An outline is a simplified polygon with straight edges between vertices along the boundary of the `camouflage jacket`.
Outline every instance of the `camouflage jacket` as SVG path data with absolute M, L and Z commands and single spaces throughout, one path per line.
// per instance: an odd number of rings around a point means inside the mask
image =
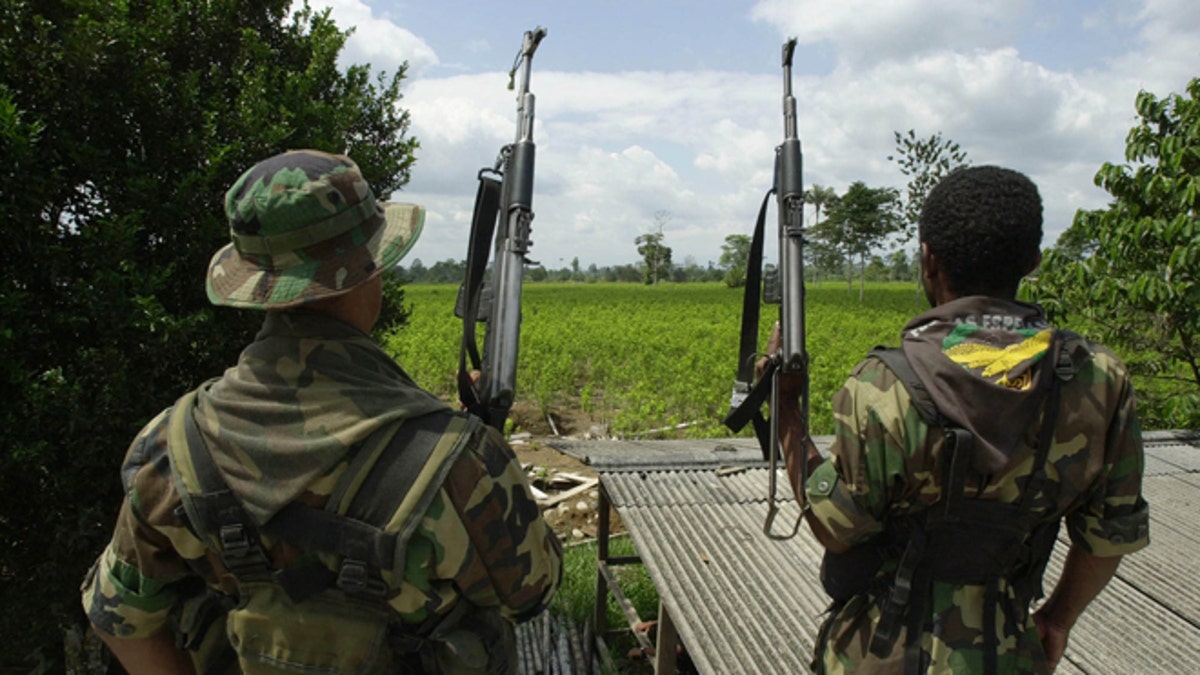
M 991 449 L 1009 458 L 967 484 L 980 498 L 1015 503 L 1031 468 L 1041 417 L 1019 417 L 1026 404 L 1003 396 L 1033 389 L 1035 368 L 1049 344 L 1049 329 L 1036 306 L 975 297 L 956 300 L 917 317 L 904 329 L 904 350 L 923 381 L 940 380 L 929 389 L 944 389 L 942 396 L 973 396 L 972 402 L 937 400 L 942 413 L 978 434 L 987 433 L 986 416 L 1007 415 L 1019 432 L 1000 442 L 982 443 L 985 466 Z M 945 436 L 922 421 L 901 381 L 880 361 L 872 358 L 859 364 L 833 400 L 836 434 L 830 457 L 813 472 L 805 486 L 814 516 L 840 541 L 852 546 L 882 535 L 890 518 L 922 512 L 941 498 Z M 1121 361 L 1107 349 L 1089 343 L 1089 354 L 1071 381 L 1062 384 L 1062 402 L 1047 463 L 1052 499 L 1037 501 L 1042 523 L 1064 518 L 1071 541 L 1096 556 L 1118 556 L 1147 546 L 1148 507 L 1141 496 L 1143 453 L 1130 378 Z M 931 673 L 982 673 L 984 586 L 933 582 L 921 644 Z M 900 672 L 906 635 L 902 632 L 889 658 L 881 659 L 869 653 L 870 639 L 880 617 L 880 598 L 867 591 L 836 607 L 825 627 L 827 640 L 818 643 L 817 661 L 829 672 Z M 1012 588 L 1000 581 L 998 670 L 1003 673 L 1049 671 L 1027 607 L 1019 607 Z M 894 563 L 879 571 L 881 580 L 894 573 Z
M 384 422 L 449 407 L 419 389 L 369 337 L 338 321 L 317 314 L 297 311 L 270 313 L 260 334 L 225 375 L 199 389 L 196 418 L 222 473 L 247 510 L 260 524 L 292 499 L 321 508 L 360 442 Z M 402 569 L 382 570 L 389 605 L 400 622 L 418 625 L 450 612 L 462 599 L 484 608 L 497 608 L 511 620 L 529 619 L 547 606 L 561 580 L 561 545 L 539 512 L 519 463 L 499 432 L 478 424 L 408 541 Z M 171 479 L 167 443 L 168 409 L 152 420 L 133 441 L 121 471 L 126 493 L 111 541 L 87 577 L 82 588 L 83 605 L 94 626 L 119 637 L 148 637 L 168 626 L 172 612 L 199 581 L 232 594 L 237 584 L 212 551 L 188 529 L 180 514 L 181 499 Z M 312 554 L 263 536 L 273 566 L 283 569 L 309 561 Z

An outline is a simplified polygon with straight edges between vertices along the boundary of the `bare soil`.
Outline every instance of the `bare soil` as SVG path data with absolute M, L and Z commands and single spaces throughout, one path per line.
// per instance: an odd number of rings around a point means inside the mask
M 593 479 L 599 476 L 594 469 L 575 458 L 546 445 L 549 441 L 566 438 L 573 439 L 601 437 L 606 431 L 601 422 L 591 419 L 584 411 L 552 409 L 544 413 L 535 405 L 519 402 L 510 412 L 515 428 L 511 444 L 520 462 L 525 466 L 532 485 L 548 495 L 551 499 L 575 487 L 579 483 L 563 479 L 563 475 Z M 599 486 L 544 508 L 544 516 L 561 539 L 568 542 L 597 537 L 598 529 Z M 624 528 L 614 513 L 610 527 L 611 533 L 623 532 Z

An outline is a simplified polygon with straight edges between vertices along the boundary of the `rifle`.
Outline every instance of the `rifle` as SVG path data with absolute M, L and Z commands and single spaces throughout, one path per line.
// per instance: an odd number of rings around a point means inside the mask
M 776 148 L 773 187 L 765 196 L 759 211 L 751 244 L 744 295 L 738 368 L 731 399 L 731 410 L 723 423 L 736 433 L 752 422 L 765 459 L 769 464 L 768 512 L 763 531 L 772 538 L 771 526 L 779 508 L 776 503 L 777 464 L 780 453 L 778 413 L 772 414 L 768 422 L 760 408 L 769 393 L 772 411 L 779 411 L 779 374 L 801 374 L 803 379 L 800 407 L 803 424 L 802 452 L 807 453 L 809 401 L 808 359 L 805 344 L 803 245 L 803 192 L 801 144 L 797 132 L 796 105 L 791 86 L 791 68 L 796 42 L 795 37 L 783 44 L 783 85 L 784 141 Z M 767 365 L 758 382 L 754 383 L 758 333 L 760 287 L 764 302 L 780 304 L 780 348 L 767 355 Z M 776 198 L 778 215 L 779 263 L 777 270 L 766 272 L 766 278 L 760 281 L 763 250 L 763 232 L 767 209 L 772 193 Z M 800 458 L 801 486 L 807 479 L 806 460 Z M 801 524 L 798 520 L 789 536 L 794 536 Z
M 532 56 L 548 31 L 540 26 L 526 32 L 509 74 L 509 90 L 513 89 L 515 76 L 520 72 L 520 85 L 517 96 L 516 141 L 502 147 L 494 165 L 480 170 L 464 282 L 459 292 L 454 313 L 463 320 L 458 379 L 459 398 L 469 411 L 502 432 L 514 400 L 521 314 L 520 304 L 524 269 L 530 245 L 535 154 L 533 138 L 535 97 L 529 90 Z M 494 233 L 494 272 L 490 286 L 485 286 L 484 280 Z M 475 332 L 476 322 L 485 322 L 487 326 L 481 358 Z M 480 371 L 478 380 L 472 381 L 470 370 Z

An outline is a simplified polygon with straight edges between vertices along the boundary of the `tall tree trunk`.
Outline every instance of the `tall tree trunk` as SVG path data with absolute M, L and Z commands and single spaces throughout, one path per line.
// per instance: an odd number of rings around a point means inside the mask
M 859 300 L 861 304 L 865 296 L 865 277 L 866 253 L 860 255 L 860 289 Z

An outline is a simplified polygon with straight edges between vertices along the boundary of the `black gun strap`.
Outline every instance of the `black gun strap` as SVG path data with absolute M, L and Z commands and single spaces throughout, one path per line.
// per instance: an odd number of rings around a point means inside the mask
M 476 339 L 475 328 L 478 318 L 482 286 L 495 232 L 503 184 L 481 171 L 474 208 L 468 252 L 466 276 L 462 290 L 462 313 L 463 329 L 460 351 L 458 375 L 458 386 L 459 398 L 470 413 L 487 422 L 490 416 L 487 407 L 481 402 L 469 372 L 480 369 L 482 361 Z
M 754 383 L 762 291 L 762 266 L 765 224 L 767 209 L 775 190 L 771 189 L 765 195 L 755 223 L 747 265 L 743 301 L 741 328 L 736 381 L 736 386 L 750 387 L 746 397 L 737 408 L 731 410 L 723 421 L 724 426 L 737 433 L 748 423 L 752 423 L 765 460 L 770 458 L 770 434 L 768 421 L 762 416 L 761 408 L 771 389 L 771 384 L 777 365 L 771 362 L 757 383 L 750 385 Z
M 755 354 L 759 348 L 757 344 L 762 290 L 762 265 L 764 241 L 765 220 L 770 198 L 774 192 L 773 188 L 765 195 L 757 217 L 747 263 L 743 301 L 737 375 L 737 380 L 746 384 L 754 381 Z

